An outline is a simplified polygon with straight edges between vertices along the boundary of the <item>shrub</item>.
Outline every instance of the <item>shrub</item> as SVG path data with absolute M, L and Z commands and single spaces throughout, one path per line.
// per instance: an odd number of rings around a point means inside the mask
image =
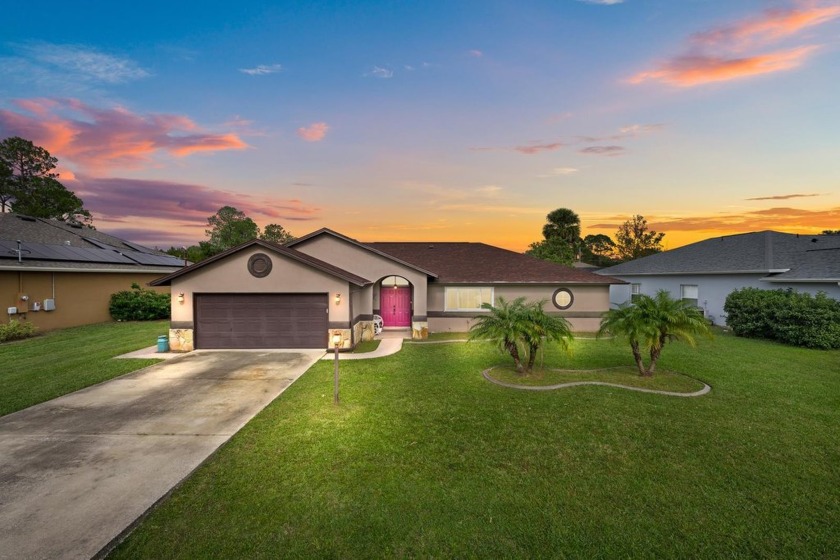
M 14 340 L 24 339 L 32 336 L 36 333 L 37 329 L 31 322 L 20 322 L 11 318 L 8 324 L 0 324 L 0 342 L 4 342 Z
M 823 293 L 813 296 L 807 293 L 799 293 L 792 290 L 763 290 L 755 288 L 746 288 L 734 291 L 727 296 L 724 309 L 728 316 L 727 323 L 738 336 L 770 339 L 793 345 L 820 349 L 840 348 L 840 303 Z
M 120 321 L 143 321 L 165 319 L 169 318 L 170 312 L 170 295 L 141 288 L 137 283 L 133 283 L 130 290 L 122 291 L 112 294 L 109 307 L 109 311 L 113 319 Z

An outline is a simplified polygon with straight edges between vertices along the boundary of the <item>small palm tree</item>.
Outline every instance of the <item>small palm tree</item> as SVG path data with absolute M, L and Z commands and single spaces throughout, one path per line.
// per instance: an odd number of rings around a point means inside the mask
M 536 355 L 544 342 L 558 342 L 565 351 L 569 351 L 569 344 L 573 337 L 570 323 L 563 317 L 549 315 L 544 309 L 546 301 L 544 300 L 528 305 L 525 311 L 527 317 L 526 328 L 524 338 L 528 348 L 528 362 L 526 368 L 528 372 L 533 371 Z
M 526 304 L 524 296 L 510 302 L 500 297 L 496 307 L 486 303 L 482 307 L 491 313 L 478 318 L 470 330 L 470 338 L 492 340 L 497 342 L 500 349 L 513 357 L 516 372 L 524 376 L 533 369 L 537 353 L 545 341 L 557 341 L 566 350 L 572 337 L 569 323 L 563 318 L 548 315 L 543 309 L 545 302 Z
M 682 300 L 672 299 L 666 290 L 659 290 L 654 297 L 641 295 L 635 302 L 624 304 L 615 309 L 609 310 L 602 319 L 598 336 L 609 335 L 625 338 L 629 341 L 635 362 L 641 376 L 652 376 L 665 344 L 669 341 L 683 341 L 695 347 L 697 335 L 711 336 L 711 330 L 699 309 Z M 649 353 L 649 365 L 645 366 L 642 354 L 643 350 Z
M 522 374 L 526 373 L 521 357 L 524 350 L 522 346 L 522 334 L 525 328 L 523 323 L 524 315 L 524 296 L 510 302 L 499 296 L 497 305 L 483 304 L 482 308 L 489 310 L 490 314 L 479 317 L 470 329 L 470 339 L 482 339 L 496 341 L 501 350 L 510 354 L 514 361 L 516 372 Z

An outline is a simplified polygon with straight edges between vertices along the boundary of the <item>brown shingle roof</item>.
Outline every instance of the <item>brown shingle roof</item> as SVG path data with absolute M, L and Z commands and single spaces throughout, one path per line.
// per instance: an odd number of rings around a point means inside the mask
M 482 243 L 458 242 L 376 242 L 365 244 L 375 249 L 428 270 L 432 270 L 438 275 L 437 282 L 442 283 L 558 283 L 581 284 L 621 284 L 623 281 L 546 261 L 540 260 L 524 254 L 518 253 Z

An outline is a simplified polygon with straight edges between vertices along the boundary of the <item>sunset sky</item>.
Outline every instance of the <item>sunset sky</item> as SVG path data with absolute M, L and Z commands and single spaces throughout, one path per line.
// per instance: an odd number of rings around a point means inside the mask
M 83 199 L 98 229 L 144 244 L 163 247 L 187 245 L 203 240 L 208 217 L 226 204 L 237 207 L 262 226 L 277 222 L 298 236 L 326 226 L 363 241 L 436 240 L 482 241 L 520 251 L 539 239 L 546 213 L 561 206 L 577 211 L 585 234 L 610 233 L 634 214 L 643 214 L 671 248 L 711 236 L 767 229 L 807 233 L 840 228 L 840 2 L 740 0 L 493 0 L 308 2 L 205 2 L 8 2 L 0 19 L 0 138 L 20 135 L 48 149 L 60 162 L 61 182 Z

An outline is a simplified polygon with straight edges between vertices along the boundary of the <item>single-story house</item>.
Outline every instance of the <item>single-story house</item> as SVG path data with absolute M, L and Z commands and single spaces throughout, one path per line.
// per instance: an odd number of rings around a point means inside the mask
M 615 305 L 629 300 L 636 294 L 652 295 L 662 288 L 672 295 L 690 301 L 704 310 L 705 315 L 716 324 L 726 324 L 726 315 L 723 308 L 727 295 L 736 289 L 751 287 L 763 289 L 787 289 L 814 294 L 822 292 L 840 301 L 840 235 L 803 235 L 766 231 L 713 238 L 599 270 L 597 273 L 625 280 L 628 284 L 614 285 L 611 291 L 611 303 Z
M 0 310 L 7 319 L 27 320 L 43 331 L 112 320 L 108 310 L 111 293 L 131 289 L 132 282 L 144 286 L 153 280 L 183 267 L 185 261 L 152 249 L 126 241 L 90 228 L 54 220 L 36 218 L 10 213 L 0 213 Z M 164 287 L 159 291 L 169 291 Z
M 259 240 L 249 242 L 152 282 L 152 286 L 170 286 L 172 301 L 170 345 L 174 350 L 189 351 L 195 348 L 328 348 L 333 335 L 341 335 L 340 348 L 347 349 L 374 336 L 373 315 L 381 315 L 385 328 L 406 329 L 414 339 L 426 338 L 430 331 L 467 331 L 475 318 L 485 312 L 481 304 L 523 296 L 532 301 L 546 300 L 547 311 L 566 317 L 576 331 L 596 331 L 603 312 L 609 308 L 609 286 L 621 281 L 544 261 L 482 243 L 425 242 L 421 243 L 362 243 L 329 229 L 321 229 L 282 246 Z

